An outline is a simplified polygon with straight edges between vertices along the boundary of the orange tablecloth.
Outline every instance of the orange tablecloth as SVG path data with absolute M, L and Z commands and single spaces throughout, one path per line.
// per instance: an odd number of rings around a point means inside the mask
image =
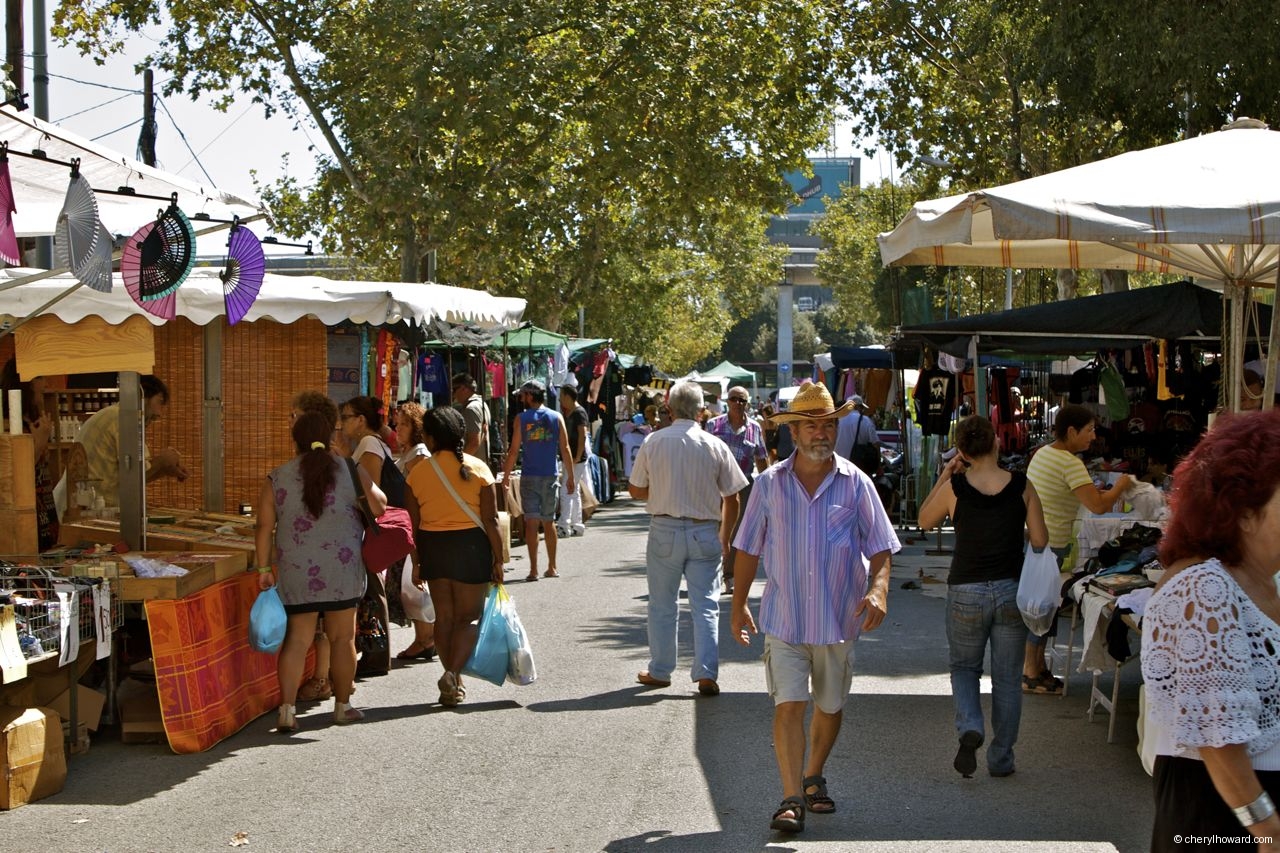
M 255 652 L 248 644 L 249 613 L 259 589 L 256 573 L 243 573 L 181 599 L 147 601 L 146 606 L 158 692 L 165 731 L 171 748 L 178 753 L 203 752 L 278 705 L 281 698 L 276 669 L 277 655 Z M 314 656 L 308 653 L 307 676 L 314 669 Z

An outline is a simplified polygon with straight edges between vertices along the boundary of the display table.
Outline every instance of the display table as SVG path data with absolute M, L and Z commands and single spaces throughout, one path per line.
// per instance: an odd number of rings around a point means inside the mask
M 1101 546 L 1136 524 L 1162 529 L 1161 524 L 1143 519 L 1134 512 L 1124 513 L 1116 512 L 1101 514 L 1092 513 L 1082 506 L 1079 511 L 1075 525 L 1076 537 L 1076 546 L 1072 566 L 1064 567 L 1064 571 L 1073 571 L 1081 567 L 1091 558 L 1096 557 Z
M 1114 743 L 1116 716 L 1115 709 L 1118 701 L 1121 669 L 1128 663 L 1138 659 L 1140 652 L 1134 652 L 1122 661 L 1111 657 L 1106 648 L 1106 628 L 1114 614 L 1117 596 L 1097 588 L 1076 584 L 1069 593 L 1078 604 L 1073 610 L 1067 648 L 1067 669 L 1070 673 L 1077 626 L 1083 625 L 1081 655 L 1078 671 L 1091 673 L 1090 699 L 1087 713 L 1091 723 L 1099 706 L 1109 714 L 1107 742 Z M 1120 618 L 1129 629 L 1140 634 L 1140 621 L 1131 613 L 1123 613 Z M 1104 669 L 1111 669 L 1112 681 L 1110 695 L 1100 689 L 1100 678 Z
M 281 695 L 276 672 L 277 655 L 253 651 L 248 642 L 249 612 L 258 593 L 258 574 L 247 571 L 180 599 L 147 601 L 145 605 L 164 731 L 171 749 L 178 754 L 204 751 L 280 704 Z M 309 653 L 304 678 L 314 672 L 314 656 Z

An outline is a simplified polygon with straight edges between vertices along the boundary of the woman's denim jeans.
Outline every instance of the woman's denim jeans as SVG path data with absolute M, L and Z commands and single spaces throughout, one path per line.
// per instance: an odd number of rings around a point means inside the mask
M 1022 701 L 1021 677 L 1027 631 L 1016 603 L 1018 580 L 995 581 L 955 585 L 948 587 L 946 629 L 950 652 L 950 672 L 957 736 L 969 730 L 986 735 L 980 695 L 980 682 L 988 641 L 991 649 L 992 709 L 992 735 L 987 751 L 988 769 L 994 773 L 1006 773 L 1014 768 L 1013 747 L 1017 739 Z

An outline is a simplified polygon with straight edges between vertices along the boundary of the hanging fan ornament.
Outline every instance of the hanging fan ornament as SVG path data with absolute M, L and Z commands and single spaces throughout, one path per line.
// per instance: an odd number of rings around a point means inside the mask
M 95 193 L 85 177 L 79 173 L 79 159 L 73 159 L 70 180 L 66 196 L 55 227 L 55 248 L 59 265 L 69 268 L 81 283 L 101 292 L 111 292 L 110 264 L 110 238 L 100 220 Z M 103 252 L 104 248 L 107 259 L 106 275 L 103 274 Z M 107 246 L 101 245 L 105 236 Z
M 0 142 L 0 258 L 10 265 L 21 266 L 21 256 L 13 223 L 12 215 L 17 212 L 9 173 L 8 150 L 8 142 Z
M 195 236 L 189 220 L 176 206 L 176 194 L 168 209 L 161 212 L 157 220 L 142 227 L 127 241 L 121 256 L 121 273 L 127 290 L 136 303 L 150 314 L 165 319 L 173 319 L 176 315 L 176 290 L 186 278 L 194 264 Z
M 246 227 L 240 224 L 237 216 L 233 222 L 229 238 L 226 266 L 219 276 L 223 284 L 224 299 L 228 324 L 235 324 L 245 316 L 256 299 L 264 279 L 265 269 L 265 255 L 258 238 Z

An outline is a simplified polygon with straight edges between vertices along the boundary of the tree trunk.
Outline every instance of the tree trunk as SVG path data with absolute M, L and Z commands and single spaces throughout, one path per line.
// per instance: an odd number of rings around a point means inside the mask
M 1056 271 L 1057 297 L 1059 301 L 1063 301 L 1076 298 L 1078 291 L 1078 282 L 1079 276 L 1078 271 L 1071 269 L 1059 269 Z
M 1101 292 L 1106 294 L 1129 291 L 1128 276 L 1128 272 L 1125 270 L 1104 269 L 1099 271 L 1101 284 Z
M 405 282 L 414 282 L 419 280 L 419 257 L 416 226 L 412 218 L 406 215 L 400 224 L 401 242 L 400 281 Z

